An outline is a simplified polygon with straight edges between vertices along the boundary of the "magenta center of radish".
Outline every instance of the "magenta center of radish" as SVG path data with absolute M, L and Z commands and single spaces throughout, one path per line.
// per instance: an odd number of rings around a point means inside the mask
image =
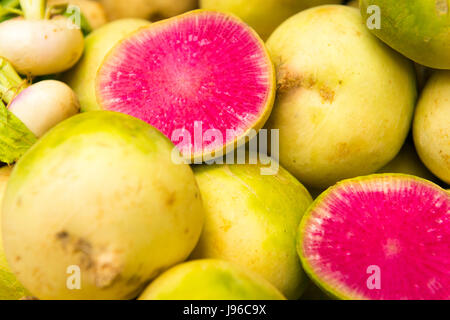
M 346 296 L 374 299 L 450 299 L 450 195 L 431 184 L 412 179 L 377 178 L 380 180 L 359 182 L 355 181 L 341 184 L 339 188 L 328 194 L 312 211 L 303 230 L 304 236 L 302 246 L 303 254 L 320 282 L 328 284 L 338 292 L 344 292 Z
M 108 57 L 100 70 L 97 84 L 99 99 L 102 108 L 132 115 L 154 126 L 172 140 L 174 131 L 184 129 L 191 135 L 190 145 L 194 144 L 194 127 L 201 131 L 203 138 L 210 129 L 220 133 L 223 139 L 201 139 L 200 150 L 207 151 L 215 150 L 235 140 L 237 136 L 231 136 L 226 132 L 233 130 L 242 134 L 252 128 L 261 116 L 268 104 L 272 88 L 272 67 L 261 42 L 249 28 L 239 21 L 222 13 L 202 12 L 188 15 L 141 30 L 117 46 Z M 173 141 L 176 145 L 180 141 Z

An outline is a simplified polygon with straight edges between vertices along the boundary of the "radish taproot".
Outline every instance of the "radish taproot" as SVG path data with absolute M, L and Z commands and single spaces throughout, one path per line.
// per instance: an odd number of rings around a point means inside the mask
M 0 23 L 0 56 L 9 60 L 19 73 L 34 76 L 47 75 L 62 72 L 72 67 L 79 59 L 83 53 L 84 45 L 83 35 L 80 27 L 73 23 L 72 19 L 61 16 L 57 16 L 50 19 L 46 19 L 46 0 L 21 0 L 20 2 L 24 17 L 17 17 Z

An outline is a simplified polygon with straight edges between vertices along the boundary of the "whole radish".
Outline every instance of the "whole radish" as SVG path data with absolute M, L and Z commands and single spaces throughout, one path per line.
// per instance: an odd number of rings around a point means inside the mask
M 83 52 L 84 46 L 84 41 L 82 32 L 79 27 L 70 19 L 66 17 L 60 16 L 49 18 L 49 10 L 46 10 L 46 0 L 20 0 L 21 7 L 24 17 L 18 17 L 0 23 L 0 56 L 8 59 L 19 73 L 34 76 L 47 75 L 62 72 L 72 67 L 80 58 Z
M 29 147 L 40 137 L 58 123 L 78 113 L 80 108 L 78 100 L 75 94 L 71 88 L 62 82 L 53 80 L 46 80 L 38 82 L 34 84 L 30 84 L 19 76 L 11 65 L 7 60 L 0 58 L 0 136 L 1 140 L 0 149 L 0 161 L 6 163 L 12 163 L 18 160 Z

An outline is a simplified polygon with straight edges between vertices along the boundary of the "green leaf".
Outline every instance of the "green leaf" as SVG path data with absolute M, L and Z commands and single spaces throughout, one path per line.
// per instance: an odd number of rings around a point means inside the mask
M 2 22 L 10 19 L 18 15 L 22 15 L 22 11 L 19 8 L 19 0 L 0 0 L 0 22 Z
M 0 161 L 4 163 L 11 164 L 17 161 L 37 140 L 34 134 L 12 113 L 8 110 L 2 102 L 0 102 Z

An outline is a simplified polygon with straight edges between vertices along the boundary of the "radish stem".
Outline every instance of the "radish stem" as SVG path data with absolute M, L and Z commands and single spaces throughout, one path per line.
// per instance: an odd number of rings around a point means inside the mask
M 0 57 L 0 95 L 1 99 L 8 104 L 12 101 L 17 94 L 28 86 L 27 81 L 21 78 L 17 73 L 13 67 L 10 62 L 5 59 Z
M 29 19 L 40 20 L 45 18 L 46 4 L 47 0 L 20 0 L 20 3 L 25 19 Z

